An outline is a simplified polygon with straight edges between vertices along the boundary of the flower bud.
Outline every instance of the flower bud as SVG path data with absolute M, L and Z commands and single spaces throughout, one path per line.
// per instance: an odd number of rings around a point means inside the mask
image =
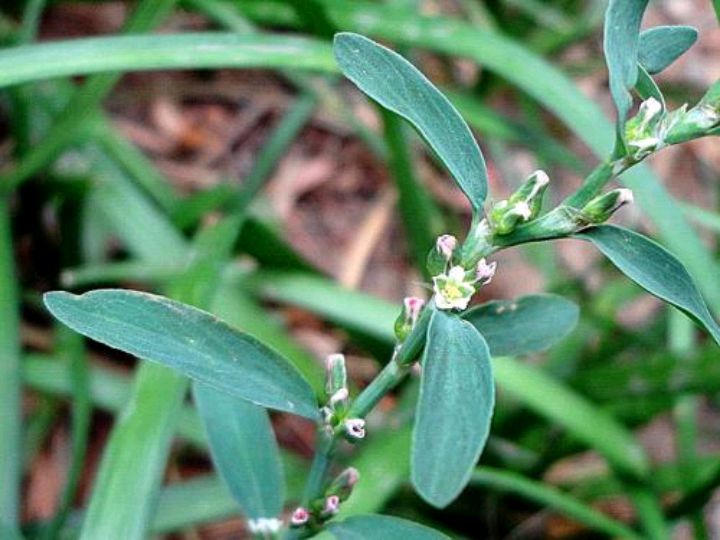
M 282 521 L 277 518 L 258 518 L 248 520 L 248 528 L 251 533 L 259 535 L 269 535 L 277 533 L 282 526 Z
M 302 507 L 297 507 L 294 511 L 290 519 L 290 525 L 293 527 L 299 527 L 303 526 L 309 522 L 310 516 L 310 512 L 306 508 Z
M 700 102 L 700 104 L 686 112 L 681 109 L 675 116 L 675 120 L 672 125 L 668 127 L 666 141 L 670 144 L 674 144 L 686 141 L 706 135 L 708 131 L 720 125 L 720 103 L 714 104 Z
M 535 218 L 539 214 L 542 207 L 543 198 L 549 184 L 550 180 L 547 174 L 541 170 L 537 170 L 531 174 L 521 187 L 509 198 L 509 204 L 525 203 L 528 207 L 527 212 L 523 206 L 516 210 L 523 218 L 523 222 Z
M 485 258 L 482 258 L 478 263 L 476 267 L 476 282 L 481 286 L 490 283 L 495 274 L 497 267 L 497 262 L 493 262 L 488 264 Z
M 403 343 L 414 327 L 425 304 L 423 299 L 416 297 L 406 297 L 403 301 L 403 309 L 395 322 L 394 330 L 397 340 L 401 343 Z
M 340 507 L 340 498 L 336 495 L 331 495 L 326 498 L 322 511 L 322 516 L 327 517 L 332 516 L 338 512 Z
M 329 404 L 333 410 L 337 410 L 338 406 L 341 405 L 343 406 L 346 405 L 349 397 L 349 392 L 347 388 L 341 388 L 330 397 Z
M 359 479 L 359 475 L 358 470 L 353 467 L 349 467 L 340 473 L 331 483 L 326 492 L 326 495 L 337 495 L 341 502 L 349 498 L 355 485 L 356 485 Z
M 665 112 L 662 104 L 656 99 L 652 97 L 643 102 L 640 106 L 637 115 L 626 122 L 624 130 L 625 140 L 630 154 L 633 159 L 638 160 L 642 159 L 660 147 L 663 143 L 663 121 L 665 117 Z
M 427 267 L 430 274 L 433 275 L 443 272 L 451 261 L 458 244 L 457 240 L 453 235 L 445 234 L 437 238 L 435 246 L 428 255 L 427 260 Z
M 345 434 L 348 439 L 353 442 L 360 439 L 364 438 L 366 434 L 365 427 L 365 420 L 358 418 L 353 418 L 351 419 L 346 419 L 344 422 L 344 426 Z
M 345 358 L 343 354 L 332 354 L 327 357 L 326 364 L 326 390 L 327 396 L 333 396 L 339 391 L 343 389 L 347 390 L 347 376 L 345 362 Z
M 631 190 L 622 188 L 616 189 L 592 199 L 581 211 L 581 215 L 590 223 L 597 224 L 605 222 L 613 213 L 626 204 L 633 202 L 633 195 Z

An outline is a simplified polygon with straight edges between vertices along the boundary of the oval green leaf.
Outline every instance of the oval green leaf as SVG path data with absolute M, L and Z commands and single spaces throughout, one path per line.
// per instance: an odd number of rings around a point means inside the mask
M 494 406 L 494 388 L 489 349 L 484 339 L 474 326 L 456 316 L 435 310 L 429 323 L 426 346 L 423 353 L 421 387 L 417 405 L 411 453 L 411 480 L 417 491 L 428 503 L 440 508 L 446 506 L 455 499 L 466 485 L 487 439 Z
M 235 398 L 202 383 L 194 383 L 193 388 L 194 399 L 207 432 L 213 462 L 219 474 L 247 517 L 255 519 L 280 517 L 284 502 L 284 482 L 279 452 L 267 410 L 248 401 Z
M 632 98 L 630 91 L 636 84 L 638 73 L 638 57 L 640 26 L 644 12 L 649 0 L 610 0 L 605 17 L 604 40 L 604 50 L 609 73 L 610 89 L 618 114 L 617 125 L 622 127 L 632 106 Z
M 476 307 L 464 313 L 463 318 L 477 328 L 486 341 L 492 356 L 514 356 L 528 354 L 545 350 L 564 338 L 574 329 L 578 322 L 579 310 L 576 304 L 560 296 L 552 294 L 527 295 L 515 300 L 501 300 L 489 302 Z
M 706 328 L 716 342 L 720 345 L 720 326 L 713 318 L 700 293 L 687 270 L 679 260 L 662 246 L 638 233 L 612 225 L 600 225 L 585 230 L 577 234 L 579 238 L 590 241 L 626 275 L 650 293 L 680 309 L 698 323 Z
M 366 94 L 384 107 L 406 119 L 418 130 L 448 169 L 475 209 L 480 209 L 487 195 L 487 172 L 483 156 L 468 126 L 450 102 L 424 75 L 403 57 L 365 37 L 351 33 L 339 33 L 334 38 L 334 52 L 338 63 L 344 75 Z
M 283 357 L 254 338 L 239 332 L 207 312 L 160 296 L 134 291 L 107 289 L 76 295 L 59 291 L 45 294 L 44 301 L 50 312 L 59 320 L 74 330 L 95 340 L 138 357 L 162 364 L 230 395 L 267 407 L 315 419 L 319 416 L 316 398 L 310 386 Z
M 690 26 L 676 25 L 678 26 L 658 26 L 642 32 L 639 39 L 638 62 L 651 74 L 656 74 L 664 70 L 689 49 L 698 40 L 698 33 L 696 29 Z
M 330 523 L 325 531 L 314 538 L 318 540 L 375 540 L 379 539 L 388 540 L 449 540 L 448 536 L 425 526 L 407 520 L 389 516 L 377 515 L 358 515 L 339 522 Z

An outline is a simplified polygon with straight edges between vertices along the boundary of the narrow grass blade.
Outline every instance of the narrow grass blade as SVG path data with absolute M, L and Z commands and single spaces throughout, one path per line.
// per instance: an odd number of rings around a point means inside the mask
M 574 436 L 603 455 L 617 471 L 632 478 L 642 479 L 647 477 L 649 466 L 647 459 L 641 446 L 633 440 L 632 435 L 605 412 L 559 381 L 530 365 L 521 363 L 506 357 L 493 358 L 493 370 L 498 386 L 538 414 L 565 428 Z
M 4 534 L 18 534 L 18 529 L 20 506 L 20 486 L 22 470 L 21 428 L 22 414 L 21 402 L 19 301 L 16 278 L 9 203 L 6 197 L 0 197 L 0 321 L 0 394 L 3 404 L 0 408 L 0 487 L 0 528 Z
M 187 33 L 175 35 L 151 35 L 86 38 L 60 42 L 21 46 L 0 51 L 0 88 L 32 81 L 60 77 L 122 71 L 135 71 L 165 69 L 232 68 L 282 68 L 316 70 L 328 72 L 336 71 L 328 45 L 315 40 L 289 36 L 256 34 L 248 36 L 215 32 L 202 33 Z
M 580 501 L 572 496 L 544 483 L 532 480 L 514 472 L 495 469 L 488 467 L 479 467 L 474 471 L 469 484 L 489 489 L 510 492 L 537 503 L 543 507 L 549 507 L 570 518 L 594 530 L 605 534 L 611 537 L 639 540 L 643 537 L 625 525 L 611 518 Z

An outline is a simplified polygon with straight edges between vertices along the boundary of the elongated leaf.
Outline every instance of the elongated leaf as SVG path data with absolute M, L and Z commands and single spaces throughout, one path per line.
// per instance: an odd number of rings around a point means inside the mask
M 545 350 L 569 334 L 578 322 L 579 310 L 576 304 L 559 296 L 550 294 L 524 296 L 514 301 L 505 300 L 493 301 L 467 311 L 462 317 L 478 329 L 487 342 L 490 352 L 494 356 L 516 356 Z
M 14 47 L 0 51 L 0 87 L 43 79 L 72 75 L 115 71 L 233 67 L 279 67 L 333 71 L 334 67 L 328 46 L 321 42 L 305 38 L 265 35 L 260 34 L 245 36 L 229 33 L 208 32 L 173 35 L 142 35 L 89 38 Z
M 389 516 L 377 515 L 358 515 L 336 523 L 331 523 L 323 533 L 314 538 L 321 540 L 374 540 L 382 538 L 384 540 L 449 540 L 448 536 L 422 525 L 407 520 Z
M 663 247 L 646 237 L 637 233 L 620 227 L 609 225 L 601 225 L 583 231 L 575 236 L 591 242 L 601 251 L 625 274 L 650 293 L 675 306 L 706 328 L 716 342 L 720 343 L 720 327 L 710 313 L 700 293 L 688 272 L 680 261 Z
M 165 298 L 140 292 L 108 289 L 77 295 L 61 292 L 53 292 L 45 295 L 45 303 L 53 315 L 76 331 L 103 343 L 142 358 L 163 364 L 199 381 L 210 385 L 231 395 L 274 409 L 290 412 L 314 419 L 318 416 L 315 396 L 309 385 L 280 355 L 253 338 L 238 332 L 208 313 Z
M 398 54 L 360 35 L 349 33 L 341 33 L 335 36 L 334 50 L 337 61 L 344 74 L 364 92 L 381 105 L 408 120 L 427 141 L 443 162 L 476 209 L 481 207 L 487 194 L 487 172 L 482 154 L 469 128 L 457 111 L 446 98 L 419 70 Z
M 192 388 L 195 401 L 206 428 L 214 465 L 247 516 L 253 519 L 279 517 L 284 500 L 284 483 L 279 452 L 267 411 L 263 408 L 247 401 L 238 399 L 220 392 L 214 388 L 200 383 L 195 383 Z
M 480 333 L 470 324 L 456 316 L 437 310 L 430 320 L 422 363 L 423 371 L 413 434 L 411 462 L 411 479 L 418 493 L 431 504 L 438 507 L 444 507 L 457 497 L 467 483 L 487 439 L 494 405 L 494 387 L 488 347 Z
M 622 126 L 632 105 L 632 97 L 629 91 L 635 86 L 637 79 L 638 56 L 640 24 L 649 0 L 610 0 L 605 19 L 604 42 L 604 48 L 610 79 L 610 89 L 618 114 L 618 126 Z
M 697 30 L 690 26 L 679 26 L 659 26 L 644 31 L 640 34 L 638 54 L 638 62 L 651 74 L 655 74 L 664 70 L 691 47 L 697 41 L 698 35 Z

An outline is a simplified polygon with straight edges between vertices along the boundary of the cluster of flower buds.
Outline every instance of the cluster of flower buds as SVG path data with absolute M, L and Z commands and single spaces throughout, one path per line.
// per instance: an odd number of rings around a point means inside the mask
M 503 235 L 511 233 L 518 225 L 529 221 L 537 217 L 541 210 L 543 198 L 549 182 L 549 177 L 544 171 L 538 170 L 531 174 L 521 187 L 506 200 L 500 201 L 494 205 L 489 214 L 489 221 L 494 234 Z
M 312 521 L 319 523 L 331 518 L 339 511 L 341 503 L 348 499 L 359 479 L 359 474 L 356 468 L 350 467 L 343 471 L 330 483 L 322 497 L 312 502 L 309 508 L 299 507 L 293 512 L 290 521 L 291 527 L 301 527 L 306 525 Z
M 447 271 L 448 268 L 457 262 L 457 252 L 458 242 L 455 236 L 448 234 L 444 234 L 437 238 L 435 246 L 428 255 L 426 264 L 428 271 L 432 276 Z
M 581 215 L 585 223 L 594 224 L 604 223 L 614 213 L 620 208 L 625 205 L 633 202 L 633 194 L 631 190 L 624 188 L 619 188 L 596 197 L 586 204 L 581 210 Z
M 325 392 L 327 401 L 321 410 L 324 425 L 328 433 L 332 433 L 337 425 L 342 425 L 347 439 L 353 441 L 364 438 L 365 434 L 365 420 L 358 418 L 346 418 L 349 406 L 349 392 L 347 384 L 347 374 L 344 354 L 330 354 L 326 362 L 326 377 Z
M 627 145 L 630 158 L 635 161 L 640 161 L 661 147 L 664 141 L 664 134 L 667 128 L 666 113 L 663 105 L 656 99 L 652 97 L 642 102 L 636 115 L 625 123 L 624 136 Z
M 686 111 L 685 105 L 674 115 L 675 121 L 666 129 L 667 133 L 665 139 L 668 144 L 674 144 L 702 136 L 707 134 L 708 131 L 720 126 L 720 87 L 713 89 L 702 99 L 698 105 Z
M 253 535 L 270 536 L 277 534 L 282 526 L 282 521 L 277 518 L 258 518 L 248 520 L 248 528 Z
M 398 343 L 403 343 L 407 338 L 417 323 L 421 312 L 425 304 L 424 300 L 418 297 L 406 297 L 403 301 L 403 308 L 394 325 L 394 330 Z
M 480 286 L 487 284 L 492 280 L 497 266 L 496 262 L 489 263 L 482 257 L 473 270 L 467 271 L 461 266 L 452 266 L 448 272 L 433 276 L 434 303 L 438 309 L 466 309 L 472 297 Z

